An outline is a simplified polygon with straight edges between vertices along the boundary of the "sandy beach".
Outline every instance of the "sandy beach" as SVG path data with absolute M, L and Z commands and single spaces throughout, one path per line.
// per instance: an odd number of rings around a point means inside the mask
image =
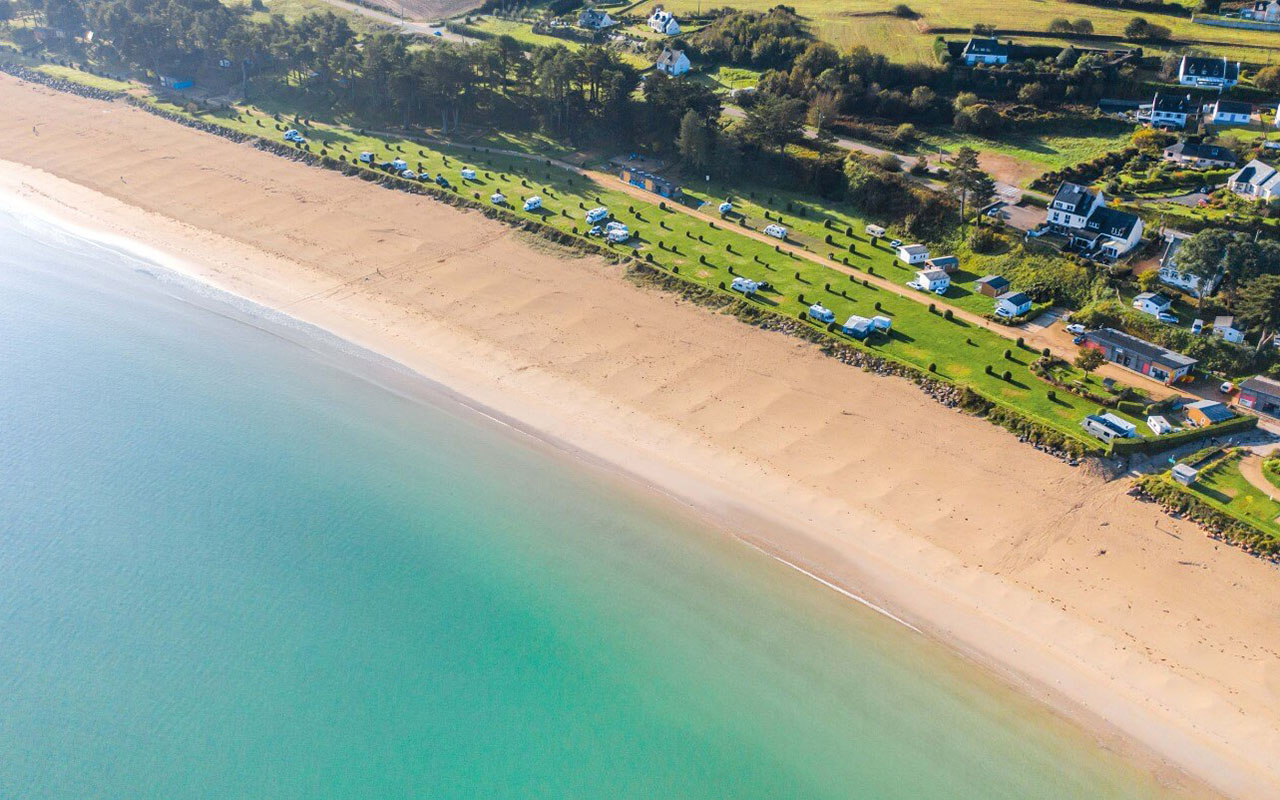
M 135 240 L 193 277 L 316 325 L 401 363 L 561 446 L 675 497 L 723 529 L 867 601 L 954 647 L 1097 732 L 1099 743 L 1150 765 L 1169 784 L 1196 794 L 1259 797 L 1280 795 L 1280 574 L 1270 566 L 1126 496 L 1127 481 L 1106 482 L 1017 442 L 1002 429 L 944 408 L 904 380 L 876 377 L 838 363 L 795 339 L 764 332 L 627 282 L 621 267 L 573 255 L 473 213 L 305 166 L 170 123 L 129 106 L 82 99 L 0 77 L 0 197 L 104 234 Z

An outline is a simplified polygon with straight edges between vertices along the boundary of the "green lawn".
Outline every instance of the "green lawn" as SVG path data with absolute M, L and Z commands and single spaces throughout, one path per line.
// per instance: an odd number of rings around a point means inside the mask
M 535 33 L 530 23 L 487 16 L 472 17 L 471 27 L 493 35 L 509 35 L 518 41 L 531 46 L 562 46 L 574 52 L 584 47 L 584 43 L 571 39 Z M 637 68 L 644 69 L 652 66 L 651 62 L 640 54 L 620 48 L 619 52 L 624 60 Z
M 48 64 L 42 64 L 34 67 L 39 71 L 55 77 L 95 88 L 111 91 L 125 91 L 133 86 L 129 83 L 106 77 L 94 75 L 77 69 Z
M 1280 504 L 1270 498 L 1251 483 L 1239 471 L 1240 454 L 1236 453 L 1227 457 L 1208 469 L 1201 472 L 1197 481 L 1190 489 L 1202 500 L 1266 533 L 1274 538 L 1280 538 L 1280 523 L 1276 522 L 1280 514 Z
M 689 76 L 694 80 L 710 86 L 715 89 L 723 91 L 756 86 L 762 73 L 754 70 L 725 66 L 714 66 L 704 70 L 698 69 Z
M 1090 160 L 1128 145 L 1132 133 L 1132 129 L 1086 122 L 1076 126 L 1066 126 L 1051 133 L 1005 133 L 994 139 L 942 129 L 925 131 L 923 137 L 924 147 L 931 151 L 953 152 L 964 145 L 983 153 L 998 153 L 1041 168 L 1040 172 L 1058 169 Z
M 1089 18 L 1097 34 L 1121 35 L 1128 21 L 1138 16 L 1172 29 L 1174 39 L 1194 49 L 1216 55 L 1231 55 L 1245 60 L 1267 62 L 1278 41 L 1275 33 L 1196 25 L 1189 18 L 1114 9 L 1057 0 L 966 0 L 907 0 L 906 4 L 920 17 L 916 20 L 901 19 L 889 13 L 894 4 L 885 0 L 791 0 L 788 4 L 813 22 L 814 34 L 843 48 L 861 44 L 901 62 L 933 62 L 932 42 L 938 29 L 956 29 L 967 32 L 976 23 L 994 24 L 1001 30 L 1043 32 L 1053 18 Z M 680 14 L 711 6 L 701 0 L 648 0 L 635 8 L 634 13 L 646 13 L 659 4 Z M 737 0 L 729 5 L 738 10 L 765 11 L 777 4 L 776 0 Z M 1027 38 L 1028 42 L 1065 43 L 1060 36 Z M 949 38 L 960 38 L 967 33 L 946 33 Z

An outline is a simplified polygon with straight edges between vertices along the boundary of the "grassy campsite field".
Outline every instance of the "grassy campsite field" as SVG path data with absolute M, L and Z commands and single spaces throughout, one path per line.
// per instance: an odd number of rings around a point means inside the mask
M 788 4 L 813 21 L 814 34 L 843 48 L 862 45 L 902 62 L 932 60 L 932 41 L 939 31 L 959 35 L 978 23 L 993 24 L 1005 32 L 1045 32 L 1049 22 L 1058 17 L 1091 19 L 1096 35 L 1121 36 L 1125 26 L 1134 16 L 1144 16 L 1148 21 L 1171 28 L 1175 42 L 1217 55 L 1232 55 L 1250 61 L 1268 63 L 1276 59 L 1275 47 L 1280 46 L 1280 34 L 1193 24 L 1188 17 L 1133 12 L 1069 2 L 1010 2 L 1006 0 L 910 0 L 906 3 L 919 18 L 910 21 L 891 14 L 892 3 L 881 0 L 793 0 Z M 657 4 L 685 15 L 710 5 L 696 0 L 646 0 L 633 8 L 635 12 L 645 12 Z M 764 11 L 777 4 L 775 0 L 736 0 L 731 4 L 734 9 Z M 1043 39 L 1051 43 L 1064 41 L 1046 33 Z M 1040 41 L 1042 37 L 1037 36 L 1026 41 Z M 1193 7 L 1192 0 L 1181 3 Z
M 313 151 L 322 147 L 350 161 L 358 151 L 372 150 L 380 160 L 403 156 L 413 169 L 446 175 L 461 191 L 483 200 L 496 191 L 504 193 L 518 212 L 524 197 L 540 195 L 545 205 L 533 216 L 567 233 L 584 234 L 583 210 L 605 204 L 637 237 L 619 253 L 635 252 L 695 283 L 715 289 L 739 275 L 768 281 L 775 287 L 755 302 L 793 318 L 815 301 L 823 302 L 841 321 L 852 314 L 890 316 L 896 326 L 893 335 L 864 346 L 883 355 L 926 370 L 933 366 L 938 376 L 968 386 L 1082 442 L 1094 445 L 1079 429 L 1079 421 L 1095 404 L 1062 391 L 1050 400 L 1048 388 L 1029 368 L 1038 354 L 1016 346 L 1012 339 L 957 319 L 945 320 L 941 298 L 936 312 L 929 311 L 926 298 L 903 297 L 872 285 L 865 287 L 856 275 L 872 264 L 877 274 L 911 277 L 889 265 L 893 257 L 886 248 L 874 252 L 862 232 L 867 221 L 814 206 L 794 231 L 794 241 L 813 253 L 848 252 L 850 243 L 866 256 L 852 258 L 853 276 L 755 240 L 723 223 L 710 223 L 672 209 L 661 210 L 657 196 L 650 202 L 639 200 L 608 179 L 602 184 L 538 160 L 462 146 L 427 145 L 410 140 L 362 135 L 341 125 L 299 125 L 310 138 Z M 281 129 L 298 123 L 276 121 L 264 113 L 244 108 L 238 116 L 203 116 L 204 120 L 275 139 Z M 766 197 L 759 203 L 743 203 L 744 225 L 758 229 L 765 225 Z M 785 213 L 786 198 L 778 196 L 769 216 L 794 223 L 794 215 Z M 462 182 L 460 168 L 469 165 L 480 171 L 475 182 Z M 818 230 L 832 232 L 833 245 L 826 245 Z M 186 113 L 175 106 L 164 106 L 169 112 Z M 824 220 L 840 229 L 836 232 L 823 225 Z

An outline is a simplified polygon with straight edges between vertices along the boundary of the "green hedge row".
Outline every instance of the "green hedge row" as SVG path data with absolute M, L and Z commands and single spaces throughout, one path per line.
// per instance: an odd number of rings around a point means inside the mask
M 1147 454 L 1165 451 L 1200 439 L 1228 434 L 1255 428 L 1258 422 L 1256 417 L 1245 415 L 1204 428 L 1193 428 L 1170 434 L 1153 438 L 1131 439 L 1117 439 L 1112 441 L 1107 455 L 1131 455 L 1141 453 Z

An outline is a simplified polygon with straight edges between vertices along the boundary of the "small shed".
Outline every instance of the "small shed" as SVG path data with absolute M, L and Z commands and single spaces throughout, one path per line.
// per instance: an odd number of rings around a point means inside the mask
M 998 297 L 1007 292 L 1011 284 L 1006 278 L 998 275 L 987 275 L 975 282 L 978 293 L 994 298 Z
M 1186 413 L 1188 423 L 1196 427 L 1206 427 L 1213 424 L 1233 419 L 1235 415 L 1225 404 L 1211 400 L 1202 400 L 1187 406 Z
M 1218 336 L 1231 343 L 1240 343 L 1244 341 L 1244 333 L 1234 326 L 1234 316 L 1217 316 L 1214 321 L 1213 328 L 1214 335 Z
M 1183 485 L 1190 486 L 1198 479 L 1198 470 L 1184 463 L 1178 463 L 1171 469 L 1171 475 L 1174 480 Z
M 1009 292 L 1001 295 L 997 298 L 994 311 L 999 316 L 1007 318 L 1017 317 L 1030 311 L 1032 307 L 1032 301 L 1029 296 L 1022 292 Z

